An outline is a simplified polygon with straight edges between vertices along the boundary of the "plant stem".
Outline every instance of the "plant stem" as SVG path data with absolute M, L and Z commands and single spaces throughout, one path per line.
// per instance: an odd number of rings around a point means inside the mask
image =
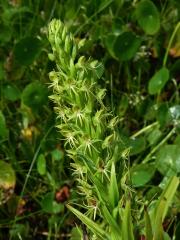
M 155 126 L 159 125 L 158 124 L 158 122 L 155 122 L 143 128 L 131 136 L 131 138 L 135 138 L 142 134 L 143 133 L 147 131 Z
M 175 36 L 180 26 L 180 22 L 178 22 L 173 32 L 169 41 L 168 46 L 166 50 L 166 51 L 163 61 L 163 67 L 167 66 L 166 65 L 167 60 L 168 56 L 168 52 L 169 52 L 171 46 Z
M 46 133 L 42 139 L 38 147 L 37 148 L 36 152 L 35 153 L 29 169 L 27 174 L 25 180 L 20 196 L 22 197 L 23 195 L 28 181 L 32 170 L 36 160 L 40 151 L 42 144 L 49 134 L 53 128 L 55 126 L 51 126 Z
M 173 128 L 166 136 L 157 146 L 153 148 L 150 152 L 145 158 L 142 162 L 143 163 L 147 163 L 150 159 L 153 154 L 168 140 L 175 132 L 175 127 L 173 127 Z

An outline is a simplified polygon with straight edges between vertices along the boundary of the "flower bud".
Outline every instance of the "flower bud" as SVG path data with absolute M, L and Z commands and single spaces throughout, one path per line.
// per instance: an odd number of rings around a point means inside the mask
M 62 32 L 62 41 L 64 42 L 67 35 L 67 30 L 65 26 L 64 25 Z
M 67 35 L 65 39 L 65 42 L 64 47 L 65 51 L 69 56 L 71 53 L 71 42 L 69 36 Z
M 74 42 L 74 46 L 73 44 L 71 55 L 73 60 L 75 60 L 77 53 L 77 46 Z
M 50 53 L 49 52 L 48 57 L 50 61 L 55 61 L 55 58 L 54 54 Z
M 112 118 L 108 124 L 108 128 L 114 129 L 114 127 L 118 124 L 119 120 L 118 116 L 114 117 L 113 120 Z

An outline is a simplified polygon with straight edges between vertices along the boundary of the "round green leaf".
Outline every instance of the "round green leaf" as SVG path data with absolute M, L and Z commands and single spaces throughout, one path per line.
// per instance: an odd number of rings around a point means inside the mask
M 35 59 L 36 59 L 40 52 L 41 48 L 41 41 L 38 39 L 34 37 L 28 37 L 21 39 L 15 46 L 14 51 L 14 55 L 17 61 L 22 65 L 28 65 L 32 64 Z
M 8 133 L 8 129 L 6 127 L 6 123 L 5 118 L 2 112 L 0 110 L 0 138 L 4 138 L 3 139 L 7 137 Z
M 55 214 L 63 211 L 64 207 L 64 205 L 60 203 L 57 203 L 54 199 L 54 194 L 55 193 L 51 192 L 46 194 L 41 202 L 41 204 L 43 211 L 47 212 L 48 213 L 55 213 Z
M 133 186 L 138 187 L 144 186 L 147 183 L 151 180 L 154 174 L 155 170 L 154 164 L 141 164 L 136 166 L 131 169 L 131 178 Z
M 48 100 L 48 93 L 47 89 L 44 85 L 39 82 L 33 82 L 26 86 L 22 94 L 22 100 L 24 104 L 31 108 L 31 109 L 36 111 L 42 109 L 42 105 L 46 104 L 46 103 Z
M 145 33 L 152 35 L 159 31 L 160 25 L 160 18 L 159 13 L 157 8 L 152 1 L 148 0 L 141 0 L 137 5 L 136 11 L 135 12 L 136 16 L 139 26 L 143 29 Z
M 131 157 L 133 155 L 135 155 L 141 152 L 145 149 L 146 145 L 146 142 L 144 137 L 139 137 L 137 138 L 131 138 L 129 142 L 129 145 L 131 149 L 130 148 L 130 153 Z
M 46 160 L 44 155 L 42 154 L 40 154 L 37 160 L 37 170 L 40 175 L 44 175 L 46 172 Z
M 166 67 L 162 67 L 159 71 L 157 71 L 154 75 L 149 81 L 148 88 L 148 92 L 153 95 L 154 94 L 160 93 L 160 92 L 164 87 L 169 78 L 169 71 Z
M 117 37 L 114 43 L 113 50 L 115 55 L 119 60 L 124 61 L 130 60 L 130 59 L 134 57 L 139 48 L 141 44 L 141 39 L 138 37 L 132 32 L 125 32 L 123 33 Z
M 158 153 L 156 159 L 156 164 L 159 171 L 164 175 L 166 175 L 170 169 L 171 170 L 172 174 L 180 173 L 180 149 L 178 145 L 166 145 L 162 147 Z
M 10 164 L 7 163 L 1 160 L 0 161 L 0 204 L 4 203 L 5 202 L 9 199 L 10 196 L 13 192 L 15 186 L 16 180 L 15 173 L 13 169 Z
M 9 84 L 3 87 L 3 94 L 5 98 L 11 101 L 15 101 L 19 99 L 20 97 L 20 93 L 19 89 L 12 85 Z

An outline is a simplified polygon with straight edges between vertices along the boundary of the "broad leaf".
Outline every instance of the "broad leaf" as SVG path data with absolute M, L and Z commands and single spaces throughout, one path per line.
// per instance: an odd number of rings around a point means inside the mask
M 148 86 L 148 92 L 153 95 L 153 94 L 157 94 L 161 92 L 161 91 L 164 87 L 166 83 L 169 79 L 169 71 L 166 67 L 162 67 L 159 71 L 158 70 L 150 80 Z
M 155 167 L 154 164 L 140 164 L 136 166 L 131 169 L 131 178 L 133 186 L 138 187 L 144 186 L 147 183 L 151 180 L 153 176 L 155 171 Z
M 15 57 L 15 59 L 22 65 L 28 65 L 32 64 L 35 59 L 36 59 L 39 54 L 41 50 L 41 41 L 38 39 L 34 37 L 27 37 L 22 39 L 15 45 L 14 53 Z
M 156 165 L 159 171 L 164 175 L 166 175 L 169 170 L 171 170 L 173 174 L 180 173 L 180 149 L 178 145 L 164 145 L 157 154 L 156 161 Z
M 137 5 L 135 13 L 136 15 L 137 20 L 139 25 L 145 32 L 146 33 L 152 35 L 159 31 L 160 25 L 160 18 L 158 10 L 153 2 L 149 0 L 141 0 Z
M 31 109 L 36 111 L 42 109 L 42 106 L 47 103 L 48 99 L 48 92 L 46 87 L 39 82 L 33 82 L 26 86 L 24 90 L 23 91 L 22 96 L 22 100 L 24 104 L 31 108 Z
M 5 98 L 11 101 L 15 101 L 19 99 L 20 97 L 20 92 L 18 88 L 17 88 L 13 85 L 7 84 L 9 85 L 5 85 L 3 88 L 3 94 Z
M 116 38 L 113 48 L 114 54 L 119 60 L 124 61 L 130 60 L 130 59 L 134 57 L 139 48 L 141 44 L 141 39 L 138 37 L 132 32 L 124 32 Z

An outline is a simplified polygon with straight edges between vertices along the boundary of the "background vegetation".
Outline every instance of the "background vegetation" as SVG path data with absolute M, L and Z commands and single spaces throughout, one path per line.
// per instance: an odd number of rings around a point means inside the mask
M 14 1 L 0 0 L 0 148 L 0 239 L 79 239 L 75 231 L 71 231 L 76 224 L 82 228 L 80 221 L 64 207 L 67 200 L 78 203 L 82 199 L 78 194 L 69 159 L 64 153 L 63 138 L 55 128 L 56 118 L 53 109 L 53 105 L 47 96 L 52 94 L 48 87 L 49 81 L 48 73 L 54 68 L 54 63 L 49 60 L 47 55 L 51 51 L 47 36 L 47 27 L 52 18 L 61 19 L 74 35 L 77 42 L 81 39 L 87 39 L 80 49 L 82 55 L 96 59 L 104 64 L 104 73 L 98 83 L 107 90 L 106 106 L 112 110 L 120 119 L 118 127 L 121 135 L 122 143 L 121 157 L 126 164 L 131 177 L 131 183 L 126 183 L 127 187 L 136 195 L 135 201 L 139 207 L 142 202 L 149 205 L 158 198 L 171 176 L 179 176 L 180 168 L 180 113 L 179 90 L 179 66 L 180 44 L 179 1 L 173 0 L 166 1 L 96 0 L 91 1 L 75 0 L 60 1 L 32 0 L 19 0 Z M 178 190 L 163 225 L 170 239 L 179 239 L 180 225 L 178 218 L 180 209 L 180 194 Z M 141 222 L 134 213 L 134 218 L 140 223 L 137 227 L 136 239 L 144 239 L 140 230 Z M 138 208 L 140 212 L 144 205 Z

